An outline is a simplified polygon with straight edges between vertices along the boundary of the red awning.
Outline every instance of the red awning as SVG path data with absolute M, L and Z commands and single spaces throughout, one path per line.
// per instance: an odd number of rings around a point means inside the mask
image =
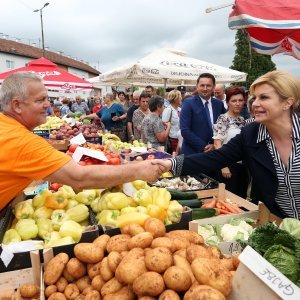
M 93 84 L 81 78 L 67 72 L 59 68 L 58 68 L 56 64 L 42 57 L 33 61 L 29 62 L 27 66 L 8 71 L 0 74 L 0 83 L 8 76 L 13 73 L 24 71 L 33 72 L 39 74 L 43 79 L 45 86 L 49 89 L 56 89 L 68 91 L 78 89 L 91 89 Z

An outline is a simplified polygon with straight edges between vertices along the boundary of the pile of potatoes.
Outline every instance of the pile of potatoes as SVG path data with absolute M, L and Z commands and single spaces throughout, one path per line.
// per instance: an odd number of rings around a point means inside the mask
M 111 237 L 103 234 L 91 243 L 78 243 L 74 248 L 75 257 L 70 259 L 67 254 L 61 253 L 52 258 L 44 269 L 45 295 L 49 300 L 64 300 L 68 299 L 75 300 L 129 300 L 133 299 L 148 300 L 154 299 L 165 300 L 175 300 L 179 299 L 190 300 L 202 300 L 206 299 L 217 300 L 224 300 L 230 294 L 232 285 L 232 277 L 238 265 L 238 257 L 224 258 L 217 247 L 205 246 L 203 238 L 195 232 L 184 230 L 177 230 L 166 233 L 164 224 L 156 218 L 147 218 L 143 227 L 136 224 L 130 224 L 121 229 L 122 234 Z

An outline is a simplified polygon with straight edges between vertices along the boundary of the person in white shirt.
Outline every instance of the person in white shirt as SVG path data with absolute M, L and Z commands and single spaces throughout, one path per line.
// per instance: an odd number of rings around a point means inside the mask
M 224 84 L 216 84 L 214 91 L 214 95 L 217 99 L 222 101 L 224 106 L 227 111 L 228 107 L 226 100 L 225 88 Z

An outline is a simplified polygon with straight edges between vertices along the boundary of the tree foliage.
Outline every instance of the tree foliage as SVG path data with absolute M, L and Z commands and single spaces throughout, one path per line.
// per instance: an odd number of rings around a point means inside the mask
M 255 79 L 264 74 L 268 72 L 276 69 L 276 65 L 272 62 L 271 56 L 260 54 L 251 49 L 249 45 L 247 32 L 243 30 L 239 29 L 236 34 L 235 41 L 236 50 L 235 51 L 235 55 L 233 61 L 233 65 L 229 68 L 239 71 L 244 72 L 248 74 L 247 79 L 246 85 L 249 89 L 249 87 Z M 245 83 L 235 83 L 238 85 L 245 85 Z

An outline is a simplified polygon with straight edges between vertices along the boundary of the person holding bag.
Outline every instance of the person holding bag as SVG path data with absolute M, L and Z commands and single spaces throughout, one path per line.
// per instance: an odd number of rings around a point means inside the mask
M 179 117 L 180 113 L 180 107 L 182 99 L 181 92 L 177 90 L 172 90 L 168 95 L 168 100 L 170 103 L 170 105 L 164 109 L 162 116 L 162 121 L 165 123 L 169 122 L 171 123 L 171 127 L 167 142 L 167 152 L 171 154 L 176 151 L 178 142 L 178 136 L 180 133 L 180 126 L 179 121 L 180 121 Z

